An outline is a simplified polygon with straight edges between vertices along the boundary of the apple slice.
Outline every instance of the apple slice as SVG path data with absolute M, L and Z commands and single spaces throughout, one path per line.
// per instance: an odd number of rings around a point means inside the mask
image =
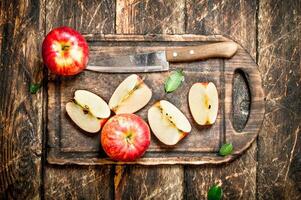
M 218 93 L 215 85 L 211 82 L 202 82 L 200 83 L 196 83 L 190 88 L 188 100 L 189 100 L 189 105 L 191 113 L 193 117 L 197 124 L 202 125 L 209 125 L 213 124 L 216 120 L 218 111 Z
M 94 133 L 99 132 L 102 126 L 106 119 L 99 119 L 94 116 L 90 113 L 89 112 L 85 112 L 82 107 L 73 102 L 68 102 L 66 105 L 66 109 L 67 113 L 74 123 L 82 129 L 87 132 Z
M 110 109 L 106 102 L 102 98 L 95 94 L 91 92 L 84 90 L 77 90 L 75 92 L 73 101 L 66 103 L 66 109 L 67 113 L 77 126 L 78 125 L 82 129 L 87 132 L 93 133 L 98 132 L 107 120 L 110 115 Z
M 97 95 L 93 93 L 86 90 L 78 90 L 76 91 L 75 92 L 74 99 L 76 102 L 78 104 L 83 108 L 89 112 L 94 116 L 98 118 L 108 118 L 110 115 L 110 109 L 106 102 L 100 97 Z
M 149 101 L 150 100 L 152 95 L 152 91 L 150 89 L 143 81 L 140 77 L 135 74 L 131 74 L 133 75 L 128 76 L 125 80 L 121 82 L 114 92 L 109 102 L 109 106 L 113 112 L 114 111 L 116 114 L 129 113 L 133 113 L 139 110 L 145 106 Z
M 152 131 L 159 140 L 163 143 L 167 145 L 174 145 L 177 143 L 191 131 L 191 126 L 188 120 L 182 112 L 175 106 L 169 102 L 165 100 L 161 100 L 153 105 L 148 111 L 148 121 L 150 125 Z

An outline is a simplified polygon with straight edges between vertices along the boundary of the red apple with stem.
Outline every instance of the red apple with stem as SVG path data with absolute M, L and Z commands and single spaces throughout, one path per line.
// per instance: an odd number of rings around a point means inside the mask
M 50 70 L 52 72 L 58 75 L 63 75 L 65 76 L 78 74 L 85 69 L 88 62 L 89 51 L 87 42 L 81 34 L 75 30 L 69 27 L 60 27 L 54 29 L 48 33 L 43 42 L 42 47 L 42 54 L 44 63 Z
M 150 145 L 150 131 L 149 127 L 145 121 L 140 117 L 134 114 L 118 114 L 109 119 L 102 129 L 101 136 L 101 143 L 104 150 L 109 157 L 114 160 L 119 161 L 132 161 L 142 156 Z

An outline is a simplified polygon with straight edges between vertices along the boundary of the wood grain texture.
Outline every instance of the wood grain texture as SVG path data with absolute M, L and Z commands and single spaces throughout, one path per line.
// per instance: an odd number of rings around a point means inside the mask
M 97 167 L 73 166 L 67 166 L 63 167 L 57 166 L 52 166 L 46 165 L 44 175 L 45 183 L 45 199 L 112 199 L 114 195 L 113 188 L 114 167 L 110 166 Z M 95 0 L 83 1 L 75 1 L 65 0 L 61 1 L 57 0 L 48 0 L 46 7 L 46 33 L 58 26 L 70 26 L 82 33 L 95 33 L 99 34 L 106 33 L 114 33 L 115 29 L 115 2 L 104 0 L 99 1 Z M 51 83 L 48 83 L 48 90 L 51 90 L 52 86 Z M 50 127 L 48 127 L 48 135 L 52 131 Z M 48 105 L 54 102 L 49 101 Z M 54 77 L 55 80 L 58 77 Z
M 230 0 L 218 1 L 212 0 L 208 1 L 200 0 L 187 0 L 186 5 L 187 18 L 186 25 L 186 33 L 207 34 L 223 34 L 233 39 L 244 47 L 251 55 L 255 60 L 256 56 L 256 9 L 258 5 L 256 1 L 246 1 Z M 207 194 L 208 188 L 215 183 L 220 183 L 224 189 L 225 194 L 224 199 L 256 199 L 256 167 L 257 153 L 256 149 L 257 145 L 253 144 L 239 159 L 232 162 L 227 165 L 222 165 L 213 167 L 209 166 L 190 167 L 190 166 L 185 167 L 185 193 L 187 199 L 205 199 Z M 247 99 L 247 93 L 243 93 L 242 97 Z M 243 107 L 243 112 L 245 112 Z
M 257 5 L 256 1 L 222 0 L 224 1 L 216 0 L 186 0 L 186 18 L 186 33 L 202 34 L 206 35 L 221 34 L 227 36 L 242 45 L 251 55 L 255 60 L 256 54 L 256 47 L 255 43 L 256 39 L 256 9 Z
M 97 1 L 99 0 L 80 0 L 73 6 L 75 6 L 74 11 L 76 14 L 75 19 L 75 23 L 76 29 L 82 33 L 95 34 L 103 34 L 114 33 L 115 31 L 115 1 L 105 0 Z
M 148 0 L 116 0 L 116 34 L 157 34 L 161 33 L 166 34 L 179 34 L 184 33 L 185 25 L 185 0 L 170 1 Z
M 59 200 L 70 199 L 112 199 L 112 195 L 114 190 L 113 182 L 109 182 L 112 173 L 112 169 L 109 165 L 105 167 L 81 166 L 47 166 L 47 172 L 45 175 L 45 199 L 55 199 Z
M 166 53 L 166 60 L 169 62 L 185 62 L 203 60 L 213 58 L 228 58 L 230 59 L 237 51 L 238 47 L 237 43 L 227 41 L 229 42 L 220 42 L 216 43 L 197 46 L 189 46 L 176 49 L 167 50 Z M 173 55 L 176 54 L 176 56 Z
M 47 0 L 46 3 L 46 19 L 45 25 L 46 33 L 47 33 L 53 29 L 60 26 L 64 26 L 75 27 L 75 12 L 74 12 L 76 1 L 68 0 L 61 0 L 63 1 L 55 0 Z
M 115 1 L 101 0 L 102 1 L 92 0 L 81 0 L 77 1 L 67 0 L 60 1 L 56 0 L 48 0 L 46 7 L 46 31 L 49 31 L 56 27 L 61 26 L 69 26 L 74 28 L 83 34 L 87 33 L 100 34 L 106 34 L 115 32 Z
M 28 86 L 32 83 L 41 83 L 43 75 L 43 66 L 40 57 L 40 44 L 44 33 L 43 29 L 44 15 L 44 1 L 1 1 L 1 19 L 0 23 L 1 37 L 0 94 L 0 195 L 0 199 L 38 199 L 40 195 L 39 191 L 41 183 L 41 165 L 42 143 L 42 128 L 43 106 L 42 100 L 43 94 L 43 89 L 34 95 L 30 94 Z
M 256 199 L 256 179 L 253 177 L 256 177 L 256 165 L 253 164 L 256 163 L 256 157 L 251 157 L 256 155 L 256 143 L 253 143 L 251 148 L 247 149 L 249 150 L 239 158 L 227 164 L 214 166 L 210 165 L 198 166 L 185 166 L 185 175 L 184 173 L 185 181 L 185 193 L 184 199 L 207 199 L 207 193 L 210 187 L 214 184 L 218 184 L 222 187 L 224 194 L 222 199 Z
M 292 0 L 288 1 L 279 1 L 261 0 L 259 8 L 259 24 L 258 35 L 259 45 L 258 49 L 260 70 L 263 76 L 263 80 L 267 101 L 265 119 L 263 126 L 258 139 L 258 169 L 257 173 L 258 179 L 257 194 L 259 199 L 301 199 L 301 187 L 300 180 L 301 164 L 300 160 L 301 144 L 301 118 L 300 114 L 301 108 L 301 59 L 301 42 L 300 38 L 301 26 L 301 2 Z
M 184 190 L 183 184 L 184 174 L 183 166 L 174 165 L 168 166 L 164 165 L 154 166 L 140 166 L 119 166 L 116 168 L 115 183 L 115 198 L 118 199 L 182 199 Z

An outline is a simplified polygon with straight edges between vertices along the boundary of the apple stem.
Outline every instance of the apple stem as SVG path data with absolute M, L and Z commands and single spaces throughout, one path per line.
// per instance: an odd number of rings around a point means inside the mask
M 62 48 L 63 51 L 68 50 L 70 46 L 68 45 L 63 45 Z
M 126 137 L 126 140 L 128 144 L 132 144 L 131 140 L 132 134 L 133 133 L 129 133 Z
M 209 104 L 208 109 L 211 109 L 211 105 L 210 106 Z

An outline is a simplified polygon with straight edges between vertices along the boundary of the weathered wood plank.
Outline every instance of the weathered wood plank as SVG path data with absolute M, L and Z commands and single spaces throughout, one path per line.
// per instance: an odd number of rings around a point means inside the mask
M 183 0 L 172 1 L 144 0 L 117 0 L 116 7 L 116 34 L 156 34 L 160 33 L 167 34 L 177 34 L 184 33 L 185 21 L 185 14 L 184 10 L 185 6 L 185 1 Z
M 233 161 L 227 164 L 220 165 L 214 166 L 206 165 L 208 166 L 185 166 L 185 199 L 193 200 L 194 199 L 207 199 L 207 193 L 210 187 L 214 184 L 218 184 L 222 187 L 224 194 L 222 199 L 256 199 L 256 163 L 256 147 L 256 143 L 253 143 L 251 148 L 248 149 L 240 158 Z
M 261 0 L 259 8 L 259 28 L 258 32 L 259 50 L 259 61 L 260 69 L 262 73 L 264 86 L 266 94 L 266 110 L 265 119 L 262 130 L 259 135 L 258 142 L 258 169 L 257 173 L 258 181 L 257 191 L 258 199 L 301 199 L 301 184 L 300 180 L 301 166 L 301 129 L 300 125 L 301 119 L 300 115 L 301 109 L 301 80 L 300 76 L 301 68 L 301 42 L 300 38 L 301 26 L 301 2 L 292 0 L 282 1 Z
M 45 175 L 45 199 L 63 199 L 61 200 L 68 199 L 112 199 L 113 190 L 114 190 L 113 182 L 107 181 L 112 173 L 112 169 L 109 165 L 104 167 L 86 166 L 47 166 L 47 172 Z
M 256 54 L 256 47 L 255 43 L 256 33 L 256 1 L 222 0 L 224 1 L 216 0 L 187 0 L 186 5 L 187 14 L 186 27 L 186 33 L 191 33 L 208 35 L 215 34 L 221 34 L 229 37 L 243 46 L 251 55 L 255 60 Z
M 39 1 L 34 0 L 30 1 L 1 1 L 1 19 L 0 24 L 1 30 L 0 85 L 0 188 L 0 199 L 37 199 L 41 196 L 39 191 L 41 183 L 41 165 L 43 121 L 43 104 L 42 100 L 43 94 L 43 89 L 34 95 L 30 94 L 29 89 L 30 83 L 41 83 L 43 75 L 43 66 L 40 57 L 40 46 L 44 32 L 44 12 L 45 2 L 42 0 Z
M 186 33 L 205 34 L 222 34 L 227 36 L 239 43 L 249 52 L 254 60 L 256 56 L 256 1 L 249 1 L 227 0 L 222 1 L 212 0 L 208 1 L 200 0 L 188 0 L 186 3 L 187 16 L 186 27 Z M 254 143 L 240 158 L 226 165 L 214 166 L 205 166 L 185 167 L 185 198 L 190 199 L 206 199 L 207 192 L 211 185 L 219 182 L 224 190 L 224 199 L 256 199 L 256 144 Z
M 157 34 L 162 33 L 170 33 L 177 34 L 184 33 L 185 23 L 184 13 L 185 3 L 183 0 L 179 1 L 159 1 L 155 0 L 147 1 L 132 1 L 134 0 L 126 1 L 118 0 L 116 4 L 116 34 L 148 34 L 153 33 Z M 135 199 L 181 199 L 183 196 L 184 187 L 183 189 L 183 166 L 177 165 L 170 167 L 166 167 L 126 166 L 128 167 L 122 166 L 116 169 L 115 181 L 118 178 L 120 182 L 117 186 L 115 183 L 115 196 L 118 200 L 124 197 Z M 123 174 L 119 172 L 123 170 Z
M 62 167 L 58 166 L 51 166 L 47 165 L 45 171 L 44 177 L 45 181 L 45 199 L 64 199 L 68 198 L 83 199 L 112 199 L 114 194 L 111 190 L 113 191 L 113 175 L 114 171 L 112 166 L 100 166 L 96 167 L 76 166 L 66 166 Z M 48 0 L 46 7 L 46 32 L 48 32 L 55 27 L 64 25 L 72 27 L 83 33 L 114 33 L 115 19 L 115 2 L 103 0 L 101 1 L 94 0 L 86 1 L 72 1 L 66 0 L 62 1 L 56 0 Z M 51 89 L 54 83 L 50 81 L 48 85 Z
M 75 25 L 78 31 L 82 33 L 95 34 L 101 34 L 114 33 L 115 31 L 115 11 L 115 1 L 105 0 L 100 1 L 94 0 L 79 0 L 75 5 L 75 14 L 76 12 L 75 21 Z
M 60 26 L 64 26 L 75 27 L 75 3 L 77 2 L 70 0 L 61 0 L 63 1 L 55 0 L 47 0 L 46 3 L 46 26 L 45 24 L 46 30 L 46 34 L 51 30 L 55 28 Z
M 114 181 L 115 187 L 115 198 L 118 199 L 183 199 L 183 185 L 184 173 L 183 166 L 174 165 L 170 166 L 163 165 L 151 166 L 131 166 L 116 166 L 116 172 Z

